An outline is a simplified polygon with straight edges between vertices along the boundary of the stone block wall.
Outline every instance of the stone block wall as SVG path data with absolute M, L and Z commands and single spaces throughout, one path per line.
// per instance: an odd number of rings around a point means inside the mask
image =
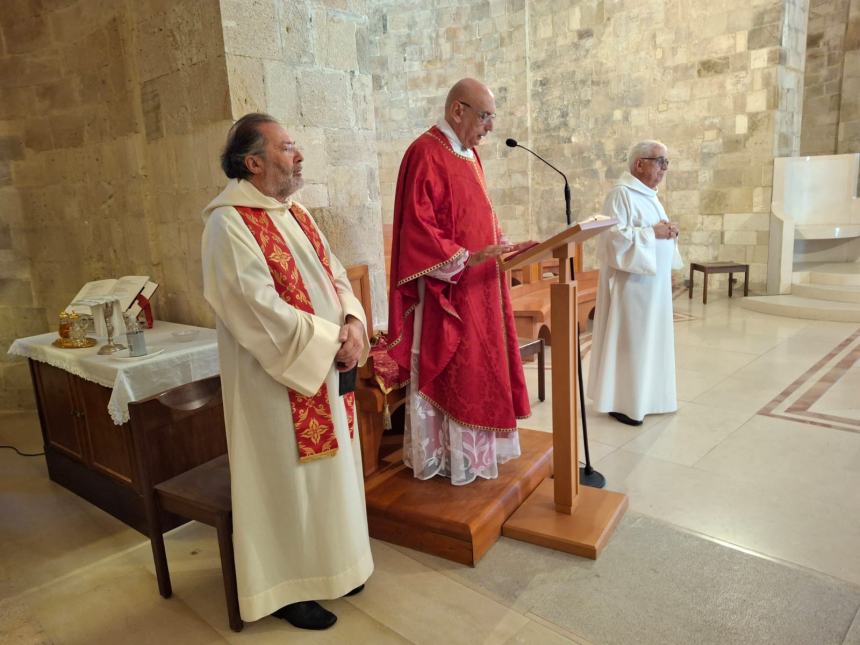
M 839 126 L 837 137 L 837 153 L 852 153 L 860 151 L 860 0 L 850 0 L 844 43 L 844 56 Z
M 200 211 L 227 183 L 219 164 L 219 156 L 233 118 L 223 42 L 220 5 L 217 0 L 193 0 L 171 1 L 154 0 L 149 2 L 129 3 L 132 53 L 132 92 L 138 117 L 136 133 L 137 156 L 145 174 L 141 199 L 143 218 L 134 218 L 133 240 L 149 240 L 149 244 L 128 244 L 126 254 L 131 261 L 151 273 L 160 286 L 155 300 L 159 317 L 178 322 L 214 327 L 214 316 L 203 298 L 200 242 L 203 226 Z
M 26 361 L 9 357 L 5 351 L 17 337 L 44 332 L 47 323 L 44 307 L 37 305 L 32 283 L 27 239 L 23 232 L 25 219 L 22 211 L 21 194 L 13 181 L 12 167 L 26 157 L 23 131 L 17 120 L 30 112 L 32 96 L 20 83 L 13 71 L 7 50 L 27 47 L 13 32 L 11 39 L 7 37 L 0 41 L 0 135 L 0 350 L 0 410 L 34 406 L 34 399 Z M 9 30 L 9 17 L 4 12 L 0 17 L 0 33 Z M 20 11 L 20 7 L 9 8 Z
M 5 351 L 10 338 L 44 332 L 56 326 L 56 316 L 86 281 L 132 274 L 148 274 L 161 285 L 153 303 L 159 318 L 209 325 L 213 320 L 202 297 L 200 262 L 200 211 L 223 183 L 215 160 L 231 118 L 218 0 L 111 2 L 104 0 L 75 0 L 36 3 L 25 0 L 9 0 L 0 13 L 2 44 L 0 59 L 0 204 L 4 224 L 0 237 L 9 237 L 15 254 L 4 263 L 16 275 L 0 277 L 11 286 L 0 315 L 0 340 Z M 30 387 L 25 361 L 5 362 L 0 383 L 0 408 L 31 404 Z
M 576 218 L 599 213 L 606 191 L 625 167 L 629 145 L 647 137 L 666 141 L 673 162 L 660 195 L 671 217 L 681 222 L 683 254 L 687 260 L 733 259 L 750 263 L 753 286 L 764 286 L 773 157 L 798 152 L 807 7 L 805 0 L 730 0 L 714 3 L 690 3 L 682 0 L 634 3 L 600 0 L 466 0 L 417 6 L 382 0 L 372 1 L 371 26 L 384 217 L 389 218 L 397 165 L 405 145 L 438 113 L 444 91 L 453 79 L 475 74 L 501 93 L 509 92 L 516 98 L 501 107 L 494 141 L 483 145 L 480 153 L 491 160 L 487 171 L 495 203 L 513 237 L 529 235 L 542 238 L 564 226 L 562 183 L 554 172 L 502 148 L 507 135 L 523 140 L 570 175 Z
M 0 347 L 4 350 L 0 355 L 0 410 L 33 407 L 34 401 L 28 367 L 25 361 L 8 356 L 5 351 L 16 338 L 43 332 L 46 324 L 45 309 L 36 305 L 31 281 L 29 260 L 25 254 L 24 241 L 20 236 L 13 235 L 16 213 L 20 213 L 17 189 L 0 179 L 0 212 L 3 216 L 0 220 Z M 19 139 L 14 132 L 9 131 L 0 135 L 0 167 L 7 164 L 19 154 L 10 143 Z
M 841 106 L 843 73 L 846 53 L 846 28 L 851 0 L 810 0 L 804 85 L 804 98 L 801 154 L 807 155 L 824 154 L 834 154 L 837 148 Z
M 321 0 L 275 1 L 221 0 L 224 40 L 232 111 L 235 117 L 251 111 L 268 111 L 280 120 L 297 141 L 304 156 L 303 171 L 306 184 L 296 198 L 310 210 L 344 265 L 365 264 L 370 266 L 374 313 L 377 323 L 387 319 L 387 299 L 385 283 L 374 110 L 369 55 L 367 4 L 359 0 L 325 2 Z

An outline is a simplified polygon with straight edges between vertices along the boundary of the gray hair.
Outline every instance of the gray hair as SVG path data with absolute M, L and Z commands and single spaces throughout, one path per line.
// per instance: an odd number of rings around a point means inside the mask
M 248 113 L 233 124 L 228 133 L 226 144 L 221 156 L 221 166 L 227 178 L 249 179 L 252 174 L 245 165 L 245 157 L 262 154 L 265 144 L 265 139 L 259 131 L 259 126 L 266 123 L 279 123 L 276 119 L 270 115 L 263 113 Z
M 663 147 L 664 149 L 668 150 L 667 146 L 662 142 L 655 140 L 643 140 L 632 146 L 628 155 L 628 169 L 632 172 L 635 164 L 638 159 L 651 156 L 653 148 L 657 146 Z

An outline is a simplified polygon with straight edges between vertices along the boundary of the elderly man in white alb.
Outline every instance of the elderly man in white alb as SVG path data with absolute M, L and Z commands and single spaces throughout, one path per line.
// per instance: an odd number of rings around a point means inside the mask
M 670 165 L 666 145 L 649 139 L 633 146 L 628 157 L 629 172 L 624 172 L 606 197 L 603 213 L 618 220 L 617 226 L 602 235 L 598 244 L 600 272 L 587 392 L 598 412 L 606 412 L 621 423 L 638 427 L 647 414 L 669 413 L 677 410 L 673 324 L 671 270 L 682 267 L 677 248 L 678 226 L 669 220 L 657 195 L 657 187 Z
M 272 614 L 304 629 L 324 629 L 333 625 L 337 617 L 315 601 L 359 593 L 373 569 L 366 516 L 361 458 L 353 392 L 341 395 L 338 376 L 365 360 L 369 349 L 363 308 L 353 294 L 346 273 L 306 209 L 290 198 L 302 186 L 302 154 L 283 127 L 270 115 L 249 113 L 231 127 L 221 164 L 230 182 L 204 210 L 203 256 L 204 294 L 216 315 L 233 506 L 233 538 L 241 618 L 250 622 Z

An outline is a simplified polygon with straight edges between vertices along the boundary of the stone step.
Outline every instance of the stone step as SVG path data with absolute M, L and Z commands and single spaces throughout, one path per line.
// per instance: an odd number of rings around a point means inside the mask
M 791 286 L 791 295 L 807 298 L 839 302 L 860 304 L 860 286 L 850 286 L 819 284 L 811 284 L 793 283 Z
M 836 273 L 817 271 L 809 272 L 809 284 L 840 286 L 855 286 L 860 287 L 860 274 L 840 273 Z
M 793 283 L 839 286 L 855 286 L 860 287 L 860 262 L 852 262 L 850 263 L 800 263 L 796 265 L 793 274 Z
M 806 319 L 823 320 L 841 322 L 860 322 L 860 304 L 829 301 L 792 295 L 779 295 L 775 296 L 756 296 L 744 298 L 738 301 L 739 305 L 747 309 L 767 314 Z

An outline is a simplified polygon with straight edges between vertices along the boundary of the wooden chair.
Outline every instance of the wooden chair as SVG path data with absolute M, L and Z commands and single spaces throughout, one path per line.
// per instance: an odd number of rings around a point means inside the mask
M 354 294 L 361 303 L 364 310 L 367 321 L 367 334 L 370 339 L 374 334 L 373 325 L 371 292 L 369 278 L 369 271 L 367 265 L 354 265 L 347 268 L 347 276 L 349 280 Z
M 364 475 L 365 479 L 374 474 L 380 468 L 380 451 L 385 431 L 383 417 L 387 396 L 389 411 L 392 412 L 405 401 L 405 388 L 386 395 L 375 381 L 373 360 L 372 356 L 365 365 L 359 368 L 356 389 L 356 400 Z M 373 337 L 372 312 L 372 304 L 367 265 L 355 265 L 347 268 L 347 273 L 354 293 L 361 303 L 368 321 L 368 336 Z
M 163 527 L 181 524 L 186 520 L 195 520 L 215 527 L 217 531 L 229 623 L 232 630 L 239 631 L 244 627 L 239 612 L 236 577 L 232 543 L 232 514 L 229 467 L 226 452 L 226 437 L 219 375 L 171 389 L 139 402 L 129 404 L 130 420 L 135 456 L 140 477 L 159 592 L 165 599 L 173 595 L 163 538 Z M 161 465 L 169 462 L 172 466 L 167 470 Z M 170 460 L 163 458 L 169 452 Z M 186 456 L 177 460 L 177 454 Z

